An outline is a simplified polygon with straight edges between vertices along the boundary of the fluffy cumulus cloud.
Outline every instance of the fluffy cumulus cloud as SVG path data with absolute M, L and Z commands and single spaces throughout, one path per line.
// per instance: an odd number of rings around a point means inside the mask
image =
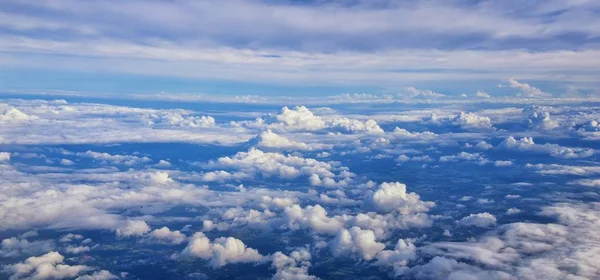
M 570 158 L 584 158 L 589 157 L 595 154 L 595 150 L 590 148 L 565 147 L 557 144 L 552 144 L 548 143 L 544 144 L 536 144 L 531 137 L 524 137 L 518 140 L 510 135 L 509 137 L 502 141 L 499 145 L 500 149 L 501 148 L 538 153 L 548 154 L 554 157 L 569 159 Z
M 331 250 L 334 256 L 354 256 L 360 259 L 369 260 L 373 259 L 377 254 L 385 248 L 385 244 L 376 241 L 375 233 L 371 230 L 364 230 L 358 227 L 351 227 L 353 228 L 340 230 L 330 244 Z
M 481 116 L 477 115 L 473 113 L 467 113 L 461 112 L 455 117 L 451 121 L 452 125 L 459 126 L 465 129 L 488 129 L 492 128 L 492 123 L 489 117 Z
M 9 279 L 71 279 L 87 272 L 95 270 L 94 268 L 83 265 L 72 265 L 64 264 L 64 256 L 63 256 L 57 252 L 51 252 L 37 257 L 29 257 L 23 262 L 15 264 L 9 265 L 4 269 L 12 274 Z M 115 279 L 116 277 L 107 271 L 97 273 L 101 273 L 105 276 L 112 275 L 112 278 L 103 278 L 106 279 Z M 98 279 L 96 278 L 85 278 L 85 276 L 81 279 Z M 89 277 L 97 276 L 99 274 L 93 274 Z
M 181 253 L 182 256 L 196 257 L 210 261 L 211 266 L 215 267 L 220 267 L 232 263 L 255 263 L 264 261 L 267 258 L 263 256 L 256 250 L 248 247 L 240 240 L 232 237 L 221 237 L 212 241 L 205 236 L 202 232 L 196 232 L 190 239 L 188 244 Z
M 22 256 L 25 255 L 27 256 L 36 255 L 54 250 L 56 246 L 54 240 L 43 240 L 29 241 L 26 236 L 22 236 L 7 238 L 3 239 L 0 245 L 0 256 L 5 258 Z
M 24 113 L 16 108 L 8 108 L 4 110 L 4 112 L 0 114 L 0 122 L 16 122 L 29 121 L 37 119 L 37 117 Z
M 508 85 L 510 88 L 514 88 L 520 90 L 519 95 L 524 96 L 522 97 L 537 98 L 544 98 L 551 97 L 552 95 L 526 83 L 522 83 L 514 79 L 509 79 L 508 81 Z
M 178 230 L 172 231 L 167 227 L 162 227 L 162 228 L 154 230 L 147 234 L 146 238 L 147 241 L 168 244 L 173 244 L 175 245 L 183 243 L 186 239 L 185 234 Z
M 215 119 L 210 116 L 191 116 L 187 115 L 177 112 L 160 112 L 156 113 L 150 114 L 148 123 L 151 125 L 166 125 L 181 126 L 198 127 L 202 128 L 211 127 L 215 125 Z
M 342 167 L 338 167 L 335 163 L 323 162 L 314 159 L 271 152 L 265 152 L 256 148 L 252 148 L 245 152 L 240 152 L 231 157 L 222 157 L 214 161 L 208 162 L 205 166 L 208 168 L 228 168 L 240 171 L 240 176 L 246 176 L 241 174 L 246 174 L 250 175 L 259 174 L 265 177 L 269 177 L 276 176 L 283 179 L 294 179 L 301 176 L 305 176 L 309 178 L 310 183 L 314 185 L 333 186 L 342 186 L 350 182 L 353 175 Z M 212 173 L 215 176 L 228 177 L 231 173 L 228 174 L 224 173 L 220 174 Z M 338 171 L 338 174 L 333 173 Z
M 428 124 L 432 124 L 440 126 L 452 126 L 459 127 L 466 130 L 489 130 L 493 129 L 492 121 L 489 117 L 477 115 L 476 113 L 468 112 L 461 112 L 453 116 L 439 116 L 435 114 L 431 114 L 423 118 L 421 122 Z
M 398 182 L 385 182 L 380 184 L 377 190 L 375 191 L 365 199 L 365 207 L 381 213 L 387 213 L 395 211 L 405 214 L 416 212 L 425 212 L 435 205 L 433 202 L 425 202 L 421 201 L 419 195 L 413 192 L 408 194 L 406 190 L 406 185 Z
M 270 127 L 277 128 L 279 127 L 285 129 L 295 131 L 316 131 L 326 129 L 334 132 L 351 133 L 358 133 L 379 134 L 384 133 L 383 129 L 377 124 L 377 122 L 371 119 L 364 121 L 357 120 L 344 117 L 324 118 L 314 115 L 306 106 L 298 106 L 290 110 L 288 107 L 283 107 L 281 113 L 275 116 L 275 118 L 278 122 L 271 124 Z
M 131 220 L 130 221 L 126 221 L 122 226 L 116 229 L 116 235 L 120 237 L 140 236 L 150 231 L 150 227 L 148 225 L 145 221 L 141 221 Z
M 452 277 L 480 279 L 540 279 L 585 279 L 596 278 L 600 273 L 600 266 L 594 257 L 600 249 L 598 245 L 596 230 L 598 230 L 599 207 L 598 203 L 584 204 L 561 203 L 543 208 L 541 215 L 557 218 L 557 223 L 542 224 L 521 222 L 503 225 L 476 240 L 465 242 L 439 242 L 424 246 L 420 250 L 426 254 L 437 256 L 425 265 L 413 267 L 403 272 L 417 276 L 426 276 L 447 279 L 456 279 Z
M 309 274 L 308 270 L 311 265 L 311 254 L 305 247 L 292 252 L 288 255 L 281 252 L 274 253 L 272 257 L 272 266 L 276 271 L 272 278 L 274 280 L 315 280 L 319 278 Z
M 542 107 L 533 105 L 534 106 L 529 106 L 523 109 L 523 112 L 528 115 L 526 121 L 529 126 L 533 128 L 549 130 L 557 128 L 559 126 L 558 122 L 552 119 L 549 112 Z
M 483 213 L 473 214 L 469 214 L 471 215 L 465 217 L 458 221 L 459 224 L 466 226 L 487 227 L 489 227 L 495 225 L 497 220 L 495 216 L 489 213 L 485 212 Z
M 258 139 L 257 146 L 263 148 L 269 148 L 289 150 L 312 150 L 313 148 L 305 143 L 294 141 L 287 138 L 279 135 L 269 129 L 259 134 Z

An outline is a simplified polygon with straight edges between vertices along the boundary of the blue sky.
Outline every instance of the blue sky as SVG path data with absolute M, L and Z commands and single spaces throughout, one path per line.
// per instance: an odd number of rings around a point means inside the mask
M 411 86 L 451 94 L 481 90 L 503 93 L 495 86 L 511 78 L 534 85 L 556 95 L 572 92 L 597 92 L 600 69 L 600 26 L 598 1 L 430 1 L 140 1 L 21 1 L 5 0 L 0 11 L 0 90 L 73 90 L 90 92 L 149 93 L 161 92 L 245 95 L 286 95 L 360 93 L 392 93 Z

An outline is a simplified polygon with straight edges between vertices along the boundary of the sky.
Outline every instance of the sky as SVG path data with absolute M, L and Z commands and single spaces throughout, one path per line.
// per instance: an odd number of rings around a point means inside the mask
M 330 95 L 348 93 L 394 94 L 409 86 L 454 94 L 480 90 L 501 92 L 496 85 L 509 79 L 524 81 L 558 95 L 573 92 L 597 92 L 600 55 L 598 44 L 600 26 L 598 1 L 573 0 L 565 1 L 427 1 L 193 1 L 186 0 L 128 1 L 23 1 L 3 0 L 0 12 L 0 90 L 67 90 L 102 93 L 153 93 L 157 92 L 241 95 Z
M 475 280 L 600 279 L 600 44 L 600 1 L 577 0 L 559 1 L 437 1 L 340 1 L 42 0 L 0 0 L 0 279 L 73 280 L 219 279 L 304 280 L 330 279 Z

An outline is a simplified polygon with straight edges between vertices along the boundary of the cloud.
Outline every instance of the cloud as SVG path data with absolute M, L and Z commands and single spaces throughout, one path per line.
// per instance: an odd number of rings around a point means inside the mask
M 543 107 L 535 106 L 529 106 L 523 109 L 524 113 L 528 114 L 527 123 L 530 127 L 538 129 L 551 130 L 560 126 L 557 121 L 551 119 L 550 114 Z
M 129 220 L 124 225 L 119 228 L 116 229 L 116 235 L 119 237 L 123 237 L 140 236 L 150 231 L 150 227 L 148 225 L 145 221 L 141 221 Z
M 339 257 L 343 257 L 354 256 L 360 259 L 369 260 L 373 259 L 377 254 L 385 248 L 385 245 L 376 241 L 374 232 L 371 230 L 363 230 L 358 227 L 353 227 L 349 229 L 343 229 L 337 233 L 336 237 L 330 243 L 331 250 L 333 255 Z
M 276 269 L 276 272 L 271 279 L 275 280 L 316 280 L 318 278 L 309 274 L 308 270 L 311 265 L 311 253 L 305 248 L 301 248 L 290 253 L 289 256 L 281 252 L 274 253 L 272 257 L 272 267 Z
M 508 84 L 509 87 L 518 89 L 522 92 L 520 94 L 525 97 L 534 98 L 544 98 L 551 97 L 552 95 L 548 93 L 544 92 L 538 88 L 532 86 L 526 83 L 521 83 L 514 79 L 510 79 L 508 80 L 509 86 Z
M 186 239 L 186 235 L 177 230 L 172 231 L 166 226 L 159 229 L 156 229 L 148 233 L 145 240 L 149 242 L 163 243 L 168 244 L 173 244 L 175 245 L 183 243 Z
M 55 244 L 53 240 L 42 240 L 30 241 L 26 239 L 26 236 L 21 236 L 19 237 L 15 237 L 7 238 L 3 239 L 0 245 L 0 255 L 4 258 L 8 258 L 17 257 L 25 255 L 36 255 L 54 250 L 55 248 Z
M 510 136 L 504 140 L 500 143 L 498 147 L 501 148 L 538 153 L 543 153 L 548 154 L 554 157 L 569 159 L 572 158 L 585 158 L 594 155 L 595 150 L 589 148 L 585 148 L 565 147 L 555 144 L 545 143 L 547 144 L 536 144 L 531 137 L 524 137 L 518 140 L 511 136 Z
M 276 176 L 283 179 L 294 179 L 301 176 L 308 177 L 310 183 L 314 185 L 335 186 L 342 186 L 349 183 L 353 174 L 348 172 L 345 168 L 337 167 L 335 163 L 323 162 L 309 158 L 303 158 L 298 156 L 269 152 L 264 152 L 255 148 L 251 148 L 246 152 L 239 152 L 231 157 L 222 157 L 214 161 L 209 161 L 205 166 L 208 168 L 230 168 L 235 170 L 239 170 L 240 174 L 234 173 L 234 177 L 238 177 L 242 178 L 248 176 L 243 174 L 259 174 L 265 177 L 269 177 Z M 224 173 L 220 174 L 212 173 L 211 177 L 218 176 L 215 178 L 227 178 L 232 176 Z M 333 173 L 338 171 L 338 174 Z
M 417 255 L 417 250 L 415 246 L 410 239 L 399 239 L 394 249 L 395 250 L 384 250 L 379 252 L 376 256 L 377 260 L 374 264 L 381 265 L 392 266 L 397 275 L 401 273 L 406 268 L 409 261 L 416 259 Z
M 265 260 L 265 257 L 260 254 L 257 250 L 247 247 L 241 240 L 231 237 L 224 237 L 218 238 L 211 242 L 202 232 L 196 232 L 190 239 L 188 244 L 181 253 L 182 256 L 187 256 L 196 257 L 210 261 L 211 266 L 215 268 L 223 266 L 232 263 L 257 263 Z
M 483 165 L 489 163 L 490 161 L 484 157 L 479 153 L 473 153 L 461 152 L 457 154 L 449 156 L 442 156 L 439 158 L 439 162 L 451 162 L 466 161 L 475 162 L 480 165 Z
M 259 134 L 257 146 L 263 148 L 271 148 L 289 150 L 312 150 L 313 148 L 305 143 L 294 141 L 287 138 L 279 135 L 275 133 L 269 129 Z
M 383 129 L 378 125 L 376 121 L 369 119 L 363 122 L 358 120 L 346 118 L 347 117 L 325 119 L 321 117 L 314 115 L 309 109 L 304 106 L 297 106 L 292 109 L 285 107 L 282 108 L 281 113 L 275 116 L 275 118 L 279 123 L 273 123 L 268 127 L 276 128 L 280 127 L 287 130 L 296 131 L 317 131 L 326 129 L 334 132 L 351 133 L 383 134 L 384 133 Z
M 197 128 L 204 128 L 211 127 L 215 126 L 215 119 L 210 116 L 187 116 L 182 114 L 178 112 L 160 112 L 158 113 L 150 114 L 148 124 L 156 126 L 166 125 L 177 126 L 187 126 Z
M 426 265 L 412 267 L 403 272 L 420 277 L 436 277 L 440 278 L 461 277 L 482 277 L 486 279 L 535 279 L 539 278 L 554 279 L 584 279 L 596 277 L 600 272 L 596 260 L 592 257 L 598 250 L 597 235 L 600 204 L 593 202 L 591 203 L 559 203 L 542 208 L 541 215 L 556 218 L 558 223 L 551 223 L 545 224 L 520 222 L 503 225 L 475 240 L 464 242 L 438 242 L 419 248 L 421 252 L 435 257 Z
M 22 112 L 16 108 L 8 108 L 1 114 L 0 115 L 0 122 L 14 122 L 29 121 L 37 119 L 37 117 L 35 116 L 29 115 Z
M 9 161 L 11 157 L 11 153 L 5 152 L 0 152 L 0 162 L 7 161 Z
M 577 166 L 554 164 L 527 164 L 526 167 L 538 170 L 537 172 L 542 174 L 551 175 L 573 175 L 584 176 L 591 175 L 600 174 L 600 167 L 596 166 Z
M 458 223 L 465 226 L 487 227 L 488 227 L 492 226 L 496 224 L 496 217 L 490 213 L 484 212 L 485 213 L 472 214 L 459 220 Z
M 492 124 L 490 118 L 484 116 L 480 116 L 473 113 L 468 113 L 460 112 L 456 117 L 451 120 L 451 123 L 456 126 L 459 126 L 464 129 L 492 129 Z
M 88 158 L 104 162 L 109 162 L 113 164 L 133 165 L 138 164 L 146 163 L 151 161 L 151 159 L 147 157 L 141 157 L 130 155 L 113 155 L 106 153 L 95 152 L 90 150 L 86 151 L 87 152 L 76 153 L 77 156 Z
M 405 214 L 416 212 L 425 212 L 435 205 L 433 202 L 425 202 L 421 201 L 419 195 L 413 192 L 408 194 L 406 191 L 406 185 L 398 182 L 385 182 L 379 185 L 378 189 L 368 196 L 365 200 L 365 206 L 367 209 L 371 209 L 381 213 L 398 212 Z
M 94 270 L 90 267 L 82 265 L 69 265 L 63 264 L 64 257 L 57 252 L 50 252 L 46 254 L 38 257 L 32 257 L 28 258 L 23 262 L 6 266 L 6 270 L 13 273 L 10 279 L 57 279 L 72 278 L 89 271 Z

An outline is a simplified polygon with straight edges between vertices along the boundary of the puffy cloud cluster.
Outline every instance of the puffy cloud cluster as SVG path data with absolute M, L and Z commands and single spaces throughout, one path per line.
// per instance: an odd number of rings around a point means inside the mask
M 465 217 L 458 221 L 459 224 L 466 226 L 487 227 L 489 227 L 495 225 L 497 220 L 495 216 L 489 213 L 485 212 L 483 213 L 473 214 L 469 214 L 471 215 Z
M 248 175 L 260 174 L 265 177 L 277 176 L 283 179 L 293 179 L 302 176 L 308 177 L 311 184 L 318 186 L 342 186 L 346 185 L 350 182 L 353 175 L 344 168 L 334 166 L 333 163 L 323 162 L 314 159 L 271 152 L 264 152 L 255 148 L 251 148 L 246 152 L 239 152 L 231 157 L 222 157 L 214 161 L 210 161 L 205 165 L 209 168 L 227 168 L 237 170 L 242 174 L 220 173 L 222 174 L 210 173 L 223 179 L 230 177 L 244 177 Z M 338 171 L 338 174 L 333 173 Z
M 493 129 L 492 122 L 490 118 L 485 116 L 481 116 L 471 112 L 461 112 L 454 116 L 439 116 L 435 114 L 432 114 L 422 119 L 422 122 L 428 124 L 443 125 L 459 127 L 466 130 L 488 130 Z
M 460 112 L 457 116 L 450 120 L 451 124 L 455 126 L 458 126 L 464 129 L 491 129 L 492 125 L 491 118 L 483 116 L 476 115 L 478 114 L 470 113 Z
M 550 118 L 550 113 L 543 108 L 542 107 L 533 105 L 534 106 L 529 106 L 523 109 L 524 113 L 529 114 L 526 121 L 528 125 L 533 128 L 547 130 L 555 129 L 559 126 L 558 122 Z
M 543 224 L 518 222 L 501 226 L 476 240 L 465 242 L 438 242 L 419 248 L 422 253 L 435 256 L 428 264 L 413 267 L 402 272 L 417 277 L 433 277 L 441 279 L 594 279 L 600 275 L 600 265 L 596 257 L 600 251 L 598 232 L 600 223 L 600 203 L 593 202 L 585 204 L 559 203 L 551 206 L 543 207 L 541 214 L 556 218 L 558 223 Z
M 215 119 L 210 116 L 192 116 L 184 115 L 178 112 L 172 112 L 168 111 L 164 112 L 160 112 L 149 115 L 149 125 L 161 125 L 184 126 L 197 128 L 198 127 L 204 128 L 211 127 L 215 126 Z
M 315 280 L 319 278 L 308 274 L 308 270 L 311 265 L 310 261 L 311 259 L 311 253 L 305 248 L 301 248 L 290 253 L 289 256 L 281 252 L 274 253 L 272 257 L 272 267 L 276 269 L 276 274 L 271 278 L 274 280 Z
M 255 263 L 264 261 L 267 258 L 263 256 L 256 250 L 248 247 L 240 240 L 232 237 L 221 237 L 212 241 L 201 232 L 196 232 L 190 239 L 188 244 L 181 253 L 182 256 L 187 256 L 196 257 L 210 261 L 211 266 L 215 268 L 223 266 L 232 263 Z
M 148 242 L 153 242 L 167 244 L 173 244 L 175 245 L 183 243 L 186 239 L 185 234 L 178 230 L 172 231 L 166 226 L 159 229 L 155 229 L 146 235 L 144 240 Z
M 259 133 L 258 139 L 257 146 L 261 148 L 268 148 L 290 150 L 311 150 L 314 148 L 308 145 L 308 144 L 291 140 L 283 136 L 277 134 L 269 129 L 268 129 L 260 134 Z
M 527 164 L 525 167 L 535 169 L 539 173 L 549 175 L 574 175 L 583 176 L 600 174 L 600 166 L 574 166 L 570 165 L 550 164 Z
M 433 202 L 425 202 L 421 201 L 419 195 L 413 192 L 407 194 L 406 185 L 398 182 L 385 182 L 380 184 L 377 190 L 368 195 L 365 201 L 365 206 L 367 209 L 371 209 L 380 213 L 388 213 L 396 211 L 403 214 L 407 214 L 417 212 L 425 212 L 435 205 Z
M 137 220 L 129 220 L 124 224 L 120 227 L 116 229 L 116 235 L 120 237 L 143 236 L 141 235 L 145 234 L 151 230 L 151 229 L 145 221 Z
M 16 257 L 24 255 L 36 255 L 54 250 L 55 248 L 55 244 L 53 240 L 42 240 L 30 241 L 24 236 L 20 236 L 18 237 L 14 237 L 3 239 L 0 245 L 0 257 L 7 258 L 12 257 Z
M 107 163 L 129 165 L 129 166 L 139 164 L 146 163 L 151 161 L 151 159 L 147 157 L 140 157 L 132 155 L 114 155 L 107 153 L 96 152 L 89 150 L 85 152 L 77 153 L 75 155 L 82 157 L 89 158 L 103 162 Z
M 552 95 L 548 93 L 544 92 L 538 88 L 537 88 L 526 83 L 521 83 L 514 79 L 509 79 L 508 82 L 508 86 L 512 88 L 515 88 L 521 90 L 520 95 L 524 97 L 535 98 L 545 98 L 552 97 Z
M 394 249 L 392 250 L 386 250 L 380 251 L 377 255 L 377 260 L 375 264 L 380 265 L 392 266 L 397 276 L 399 274 L 406 269 L 409 261 L 416 259 L 417 255 L 417 249 L 411 240 L 399 239 Z
M 483 165 L 489 163 L 489 160 L 488 160 L 479 153 L 473 153 L 461 152 L 457 154 L 449 156 L 442 156 L 439 158 L 439 162 L 449 162 L 468 161 L 475 162 L 480 165 Z
M 385 244 L 376 241 L 375 233 L 371 230 L 364 230 L 356 226 L 349 229 L 343 229 L 337 233 L 336 237 L 330 243 L 331 250 L 333 255 L 340 257 L 354 256 L 360 259 L 369 260 L 373 259 L 381 251 L 385 248 Z
M 38 117 L 24 113 L 19 110 L 16 108 L 9 108 L 4 110 L 4 112 L 0 114 L 0 122 L 14 122 L 29 121 L 38 119 Z
M 50 252 L 44 255 L 36 257 L 29 257 L 23 262 L 6 266 L 5 270 L 12 273 L 10 279 L 67 279 L 74 278 L 84 273 L 95 270 L 94 268 L 83 265 L 70 265 L 64 264 L 64 257 L 57 252 Z M 102 279 L 113 279 L 118 278 L 107 271 L 103 270 L 95 273 L 100 273 L 106 277 Z M 77 279 L 99 279 L 97 278 L 90 278 L 85 276 Z
M 545 143 L 547 144 L 536 144 L 531 137 L 524 137 L 518 140 L 511 136 L 508 137 L 499 144 L 500 148 L 510 149 L 522 151 L 526 151 L 538 153 L 544 153 L 554 157 L 567 159 L 572 158 L 582 158 L 589 157 L 595 154 L 595 149 L 587 148 L 565 147 L 555 144 Z
M 272 127 L 282 127 L 288 130 L 297 131 L 314 131 L 326 129 L 336 132 L 351 133 L 358 133 L 379 134 L 384 133 L 383 129 L 374 120 L 370 119 L 366 121 L 361 121 L 344 117 L 327 119 L 314 115 L 309 109 L 304 106 L 298 106 L 290 110 L 288 107 L 283 107 L 281 113 L 275 116 L 275 119 L 280 122 L 269 125 Z
M 400 97 L 414 98 L 425 99 L 432 99 L 445 97 L 446 95 L 436 92 L 429 90 L 424 90 L 418 89 L 414 87 L 405 87 L 401 93 L 400 92 Z

